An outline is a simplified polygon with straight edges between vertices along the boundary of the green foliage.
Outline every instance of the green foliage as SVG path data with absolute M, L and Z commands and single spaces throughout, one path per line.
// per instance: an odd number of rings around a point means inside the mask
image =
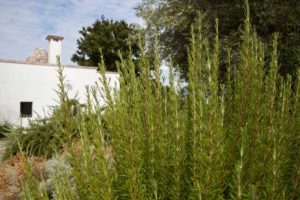
M 244 16 L 243 7 L 244 1 L 238 0 L 191 0 L 187 1 L 177 0 L 143 0 L 136 9 L 138 15 L 142 17 L 147 25 L 147 32 L 150 38 L 153 37 L 154 33 L 158 34 L 161 44 L 162 54 L 166 57 L 171 54 L 176 64 L 179 64 L 184 71 L 188 71 L 187 48 L 189 44 L 189 34 L 191 25 L 196 21 L 199 11 L 205 15 L 204 20 L 206 25 L 205 29 L 211 32 L 215 31 L 211 25 L 216 18 L 220 19 L 219 31 L 222 44 L 220 65 L 221 71 L 220 77 L 225 80 L 227 47 L 235 49 L 232 55 L 235 58 L 231 61 L 237 63 L 239 47 L 238 48 L 240 35 L 238 31 L 242 25 Z M 280 69 L 280 74 L 285 75 L 290 74 L 295 78 L 300 65 L 299 57 L 300 49 L 300 29 L 299 25 L 300 11 L 300 1 L 296 0 L 287 0 L 283 1 L 275 0 L 250 0 L 249 5 L 251 12 L 251 22 L 256 29 L 258 35 L 265 43 L 270 44 L 265 46 L 267 50 L 266 55 L 271 56 L 272 37 L 270 37 L 272 33 L 276 32 L 280 33 L 279 39 L 279 59 L 281 64 Z
M 12 127 L 12 125 L 8 123 L 3 123 L 5 124 L 0 125 L 0 139 L 4 138 L 8 132 L 9 132 Z
M 100 62 L 101 84 L 88 91 L 87 112 L 88 120 L 79 117 L 76 123 L 79 128 L 79 139 L 65 144 L 70 155 L 65 159 L 72 166 L 71 175 L 62 176 L 59 182 L 54 180 L 54 194 L 58 195 L 57 199 L 216 199 L 298 199 L 300 195 L 299 181 L 300 167 L 300 109 L 300 70 L 293 89 L 290 77 L 286 79 L 279 75 L 278 48 L 278 35 L 274 34 L 270 62 L 265 62 L 265 47 L 250 24 L 249 9 L 247 5 L 239 53 L 238 64 L 230 62 L 230 51 L 228 54 L 227 79 L 225 84 L 221 84 L 218 78 L 219 74 L 220 54 L 221 47 L 218 32 L 218 21 L 216 21 L 216 34 L 209 38 L 203 32 L 201 18 L 192 29 L 188 57 L 189 70 L 188 75 L 189 85 L 186 99 L 182 98 L 179 81 L 175 81 L 172 59 L 169 63 L 170 78 L 168 87 L 163 87 L 160 81 L 160 68 L 159 53 L 155 50 L 154 68 L 151 72 L 145 51 L 141 48 L 141 56 L 137 67 L 132 59 L 120 59 L 118 66 L 120 74 L 120 91 L 112 90 L 105 75 L 105 62 Z M 99 94 L 106 99 L 105 116 L 98 103 Z M 31 193 L 42 193 L 42 189 L 28 191 L 23 198 L 28 198 Z M 109 141 L 104 140 L 106 128 L 109 133 Z M 135 70 L 138 66 L 141 75 L 136 76 Z M 64 130 L 68 130 L 69 123 L 65 123 Z
M 138 59 L 139 55 L 139 51 L 136 43 L 130 39 L 137 33 L 137 31 L 133 24 L 128 25 L 125 21 L 115 21 L 106 19 L 102 16 L 101 20 L 97 20 L 93 25 L 87 27 L 83 27 L 79 33 L 81 34 L 81 38 L 77 40 L 78 48 L 77 52 L 72 56 L 72 61 L 76 62 L 80 65 L 91 66 L 97 66 L 100 61 L 100 50 L 102 53 L 108 70 L 113 71 L 117 71 L 116 67 L 115 62 L 119 60 L 118 52 L 121 51 L 123 56 L 127 58 L 131 52 L 135 59 Z
M 25 200 L 30 200 L 34 199 L 45 200 L 49 199 L 47 193 L 47 192 L 44 188 L 40 187 L 40 185 L 39 181 L 34 174 L 33 168 L 32 164 L 29 159 L 27 160 L 26 161 L 24 155 L 20 158 L 25 160 L 25 174 L 23 188 L 22 192 L 19 196 L 19 198 L 21 198 Z
M 46 121 L 39 122 L 35 122 L 31 124 L 29 128 L 15 128 L 10 131 L 5 139 L 5 150 L 1 160 L 6 160 L 13 155 L 17 154 L 21 150 L 25 152 L 29 155 L 33 155 L 42 156 L 48 158 L 52 156 L 59 142 L 53 135 L 53 131 L 57 130 L 53 125 Z

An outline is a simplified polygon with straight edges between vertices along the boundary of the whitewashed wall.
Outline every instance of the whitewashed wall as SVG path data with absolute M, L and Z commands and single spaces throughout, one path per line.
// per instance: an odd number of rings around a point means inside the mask
M 12 124 L 26 126 L 28 123 L 28 119 L 20 117 L 20 102 L 33 102 L 33 115 L 31 119 L 35 119 L 39 116 L 47 116 L 50 106 L 58 105 L 57 104 L 58 97 L 55 91 L 57 88 L 58 81 L 57 74 L 57 66 L 53 65 L 44 65 L 20 63 L 0 60 L 0 124 L 6 121 Z M 64 66 L 65 84 L 68 91 L 69 97 L 74 97 L 77 92 L 78 98 L 81 103 L 85 102 L 86 99 L 85 94 L 85 85 L 94 85 L 97 80 L 99 83 L 99 74 L 95 68 L 74 66 Z M 111 81 L 112 86 L 118 85 L 119 75 L 113 72 L 107 72 L 107 76 Z

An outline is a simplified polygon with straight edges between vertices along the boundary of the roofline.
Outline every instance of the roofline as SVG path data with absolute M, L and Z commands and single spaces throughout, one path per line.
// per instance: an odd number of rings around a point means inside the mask
M 47 66 L 52 67 L 56 67 L 58 66 L 54 64 L 44 63 L 28 63 L 23 61 L 9 60 L 0 59 L 0 63 L 6 63 L 19 64 L 32 65 Z M 86 69 L 96 70 L 99 68 L 96 66 L 88 66 L 72 65 L 61 65 L 64 67 L 69 68 Z M 119 74 L 118 72 L 110 71 L 106 71 L 106 73 L 113 74 Z

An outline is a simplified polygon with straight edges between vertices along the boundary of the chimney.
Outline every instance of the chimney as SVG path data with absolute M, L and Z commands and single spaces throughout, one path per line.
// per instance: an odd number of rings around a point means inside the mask
M 61 56 L 61 41 L 65 38 L 61 36 L 49 35 L 45 38 L 49 41 L 48 58 L 48 63 L 51 64 L 57 64 L 57 56 Z

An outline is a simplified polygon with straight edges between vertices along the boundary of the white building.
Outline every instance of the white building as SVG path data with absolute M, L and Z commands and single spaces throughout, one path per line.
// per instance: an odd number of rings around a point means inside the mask
M 8 122 L 17 125 L 27 126 L 29 119 L 35 119 L 46 116 L 49 112 L 51 107 L 57 105 L 58 96 L 55 91 L 57 88 L 58 80 L 57 75 L 56 56 L 61 56 L 61 43 L 64 37 L 48 35 L 46 39 L 49 41 L 49 45 L 48 60 L 45 56 L 45 50 L 37 49 L 36 51 L 42 52 L 42 54 L 37 54 L 32 57 L 26 59 L 27 62 L 12 61 L 6 60 L 0 60 L 0 123 Z M 65 84 L 69 97 L 74 97 L 76 94 L 79 102 L 85 102 L 86 97 L 85 96 L 86 91 L 85 87 L 94 85 L 97 80 L 99 83 L 99 74 L 97 71 L 97 67 L 91 67 L 64 65 Z M 112 87 L 118 84 L 119 77 L 118 73 L 112 72 L 107 72 L 106 76 L 110 79 Z

